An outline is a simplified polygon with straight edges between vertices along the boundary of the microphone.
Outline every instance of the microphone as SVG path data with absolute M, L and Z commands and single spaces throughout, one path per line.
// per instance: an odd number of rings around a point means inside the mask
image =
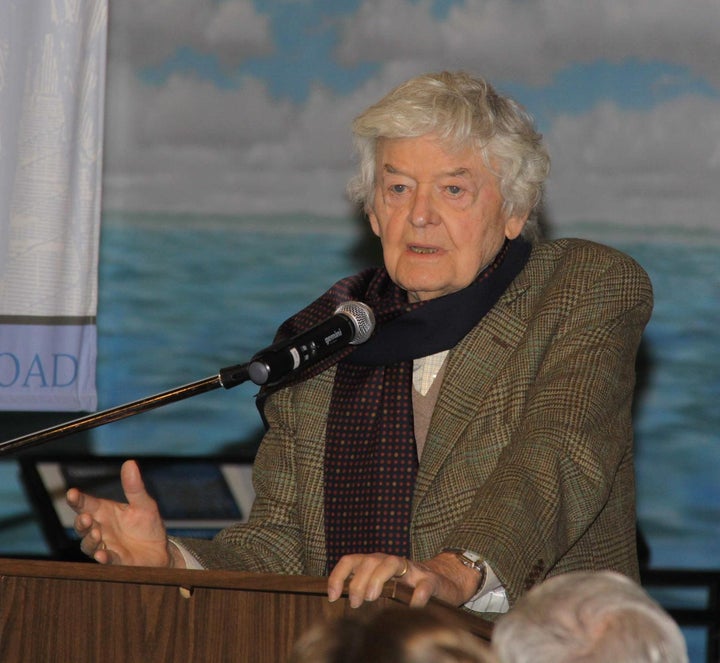
M 368 340 L 374 331 L 375 321 L 372 309 L 362 302 L 350 301 L 341 304 L 330 318 L 288 340 L 281 341 L 259 352 L 252 358 L 247 367 L 248 376 L 256 385 L 275 384 L 292 372 L 317 362 L 342 349 L 349 344 L 354 345 L 360 344 Z

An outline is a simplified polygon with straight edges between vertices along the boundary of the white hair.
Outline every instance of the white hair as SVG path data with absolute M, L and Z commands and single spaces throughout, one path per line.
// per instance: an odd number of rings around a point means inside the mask
M 451 148 L 470 146 L 482 155 L 487 166 L 497 174 L 500 190 L 504 200 L 504 212 L 509 216 L 525 214 L 529 217 L 523 234 L 530 238 L 537 233 L 536 213 L 541 204 L 544 184 L 549 171 L 549 158 L 540 133 L 535 130 L 532 118 L 517 102 L 500 94 L 486 81 L 463 72 L 443 72 L 418 76 L 403 83 L 357 117 L 353 124 L 354 145 L 359 158 L 358 172 L 348 183 L 348 193 L 352 201 L 369 209 L 374 192 L 377 144 L 379 139 L 412 138 L 434 133 Z
M 688 663 L 688 656 L 685 640 L 677 624 L 663 608 L 649 596 L 643 588 L 625 576 L 609 571 L 577 571 L 549 578 L 520 598 L 511 611 L 499 619 L 493 631 L 492 644 L 494 650 L 503 663 Z

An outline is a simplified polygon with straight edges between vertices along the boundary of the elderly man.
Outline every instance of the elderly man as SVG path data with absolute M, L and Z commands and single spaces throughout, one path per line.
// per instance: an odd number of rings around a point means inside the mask
M 147 495 L 135 462 L 126 463 L 121 473 L 128 504 L 103 501 L 73 489 L 67 492 L 84 552 L 101 563 L 226 568 L 278 573 L 328 575 L 328 596 L 335 601 L 348 579 L 351 605 L 377 598 L 384 582 L 395 576 L 414 588 L 413 605 L 423 605 L 432 596 L 482 612 L 501 612 L 542 579 L 571 570 L 609 568 L 637 578 L 631 409 L 635 354 L 652 306 L 652 290 L 646 274 L 632 259 L 610 248 L 582 240 L 538 241 L 535 219 L 550 161 L 528 114 L 485 82 L 461 72 L 444 72 L 410 79 L 360 115 L 353 124 L 360 169 L 349 187 L 352 199 L 362 205 L 383 249 L 383 265 L 342 280 L 280 328 L 278 338 L 291 337 L 325 318 L 344 300 L 364 301 L 373 309 L 378 324 L 371 340 L 350 347 L 260 394 L 267 429 L 254 466 L 255 503 L 248 522 L 227 528 L 212 541 L 169 540 L 154 501 Z

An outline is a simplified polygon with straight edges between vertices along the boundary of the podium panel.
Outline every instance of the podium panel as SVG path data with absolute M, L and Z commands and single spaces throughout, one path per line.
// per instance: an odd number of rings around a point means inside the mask
M 148 663 L 195 661 L 206 663 L 284 663 L 297 638 L 314 623 L 353 612 L 345 595 L 333 604 L 326 599 L 326 578 L 218 571 L 204 571 L 103 566 L 95 564 L 0 559 L 0 661 L 19 663 L 95 663 L 101 662 Z M 484 639 L 489 641 L 492 624 L 439 602 L 432 602 L 431 609 Z M 377 610 L 397 603 L 407 605 L 412 590 L 393 581 L 387 583 L 379 601 L 365 604 L 359 611 Z

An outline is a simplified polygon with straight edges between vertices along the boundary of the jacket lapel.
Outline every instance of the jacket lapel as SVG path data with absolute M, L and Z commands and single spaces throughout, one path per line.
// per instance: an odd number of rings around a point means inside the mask
M 430 485 L 470 421 L 482 416 L 483 404 L 499 373 L 521 340 L 527 327 L 527 320 L 523 319 L 523 300 L 530 285 L 526 268 L 503 295 L 495 306 L 471 332 L 449 353 L 445 379 L 441 387 L 431 421 L 416 482 L 413 500 L 413 516 L 415 515 Z

